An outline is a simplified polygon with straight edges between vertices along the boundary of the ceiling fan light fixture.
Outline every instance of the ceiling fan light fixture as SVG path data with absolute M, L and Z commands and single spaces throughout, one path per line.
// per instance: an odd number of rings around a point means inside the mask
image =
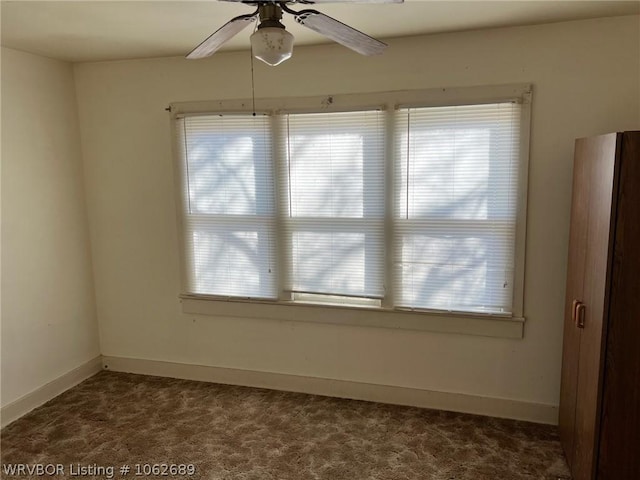
M 259 27 L 250 37 L 251 46 L 254 57 L 262 61 L 271 66 L 275 66 L 280 64 L 290 58 L 293 50 L 294 36 L 282 27 L 271 26 L 269 27 Z

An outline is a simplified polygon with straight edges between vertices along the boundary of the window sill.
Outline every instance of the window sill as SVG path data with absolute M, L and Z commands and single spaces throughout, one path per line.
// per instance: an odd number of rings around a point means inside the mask
M 487 314 L 441 313 L 332 305 L 324 305 L 287 302 L 278 302 L 243 299 L 222 299 L 191 295 L 180 295 L 183 313 L 212 316 L 256 318 L 285 321 L 291 321 L 398 329 L 460 334 L 519 339 L 523 338 L 525 319 Z

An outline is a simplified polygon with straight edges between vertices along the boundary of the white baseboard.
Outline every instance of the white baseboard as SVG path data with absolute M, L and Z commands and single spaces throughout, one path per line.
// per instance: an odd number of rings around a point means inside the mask
M 115 371 L 210 382 L 222 384 L 238 385 L 353 399 L 468 413 L 557 425 L 558 421 L 558 406 L 507 399 L 486 397 L 456 393 L 442 392 L 413 388 L 365 383 L 359 382 L 267 372 L 177 363 L 119 357 L 103 356 L 104 369 Z
M 34 409 L 52 399 L 81 382 L 90 377 L 102 369 L 102 357 L 98 356 L 33 391 L 8 404 L 0 409 L 0 424 L 2 428 Z

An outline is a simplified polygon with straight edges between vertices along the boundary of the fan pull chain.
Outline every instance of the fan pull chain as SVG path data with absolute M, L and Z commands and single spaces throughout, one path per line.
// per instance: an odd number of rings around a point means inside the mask
M 250 58 L 251 64 L 251 78 L 252 100 L 252 104 L 253 114 L 254 118 L 256 115 L 255 100 L 255 92 L 254 69 L 254 62 L 253 47 L 251 44 L 250 50 L 251 60 Z M 254 28 L 254 34 L 257 29 L 257 22 Z

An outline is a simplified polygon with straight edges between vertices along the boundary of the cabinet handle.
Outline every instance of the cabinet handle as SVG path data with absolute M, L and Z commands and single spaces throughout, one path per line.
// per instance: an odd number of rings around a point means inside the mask
M 586 307 L 583 303 L 579 302 L 576 308 L 576 326 L 579 328 L 584 329 L 585 325 L 585 313 Z
M 572 313 L 571 311 L 572 319 L 572 323 L 577 326 L 576 314 L 578 305 L 582 302 L 579 301 L 574 299 L 572 303 Z

